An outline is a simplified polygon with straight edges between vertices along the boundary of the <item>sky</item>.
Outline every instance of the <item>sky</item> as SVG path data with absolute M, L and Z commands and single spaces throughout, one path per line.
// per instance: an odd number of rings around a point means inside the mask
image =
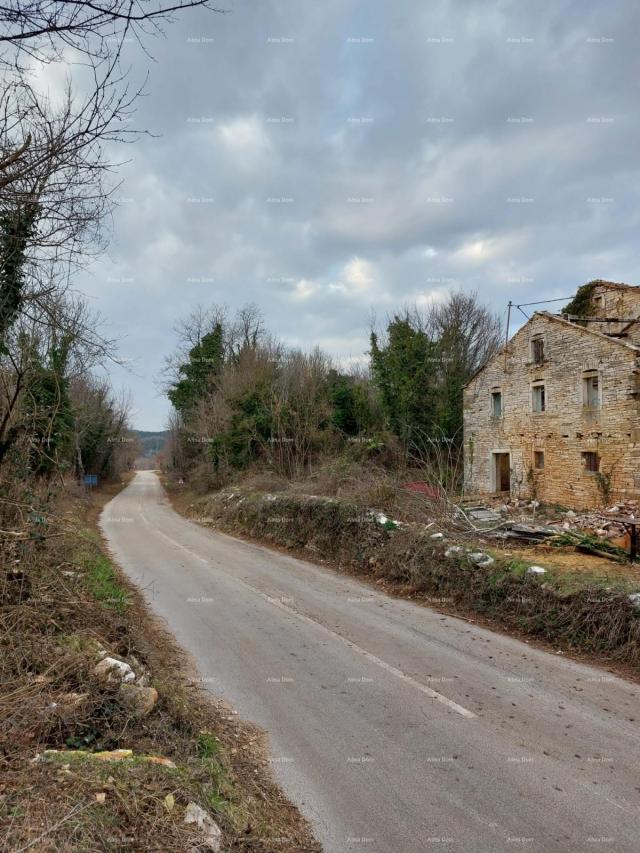
M 640 284 L 638 265 L 640 165 L 638 91 L 640 59 L 637 43 L 640 8 L 635 0 L 491 0 L 323 0 L 234 0 L 225 4 L 228 13 L 186 12 L 147 46 L 152 59 L 131 42 L 125 51 L 134 82 L 149 77 L 133 125 L 152 132 L 116 155 L 130 160 L 118 169 L 119 186 L 108 251 L 74 281 L 105 319 L 107 332 L 118 337 L 125 366 L 110 369 L 114 386 L 132 391 L 132 424 L 139 429 L 164 429 L 169 408 L 157 385 L 165 358 L 176 347 L 175 323 L 198 305 L 227 304 L 232 311 L 249 302 L 260 306 L 268 328 L 289 345 L 308 349 L 317 344 L 344 365 L 365 359 L 372 319 L 380 324 L 398 308 L 444 298 L 451 289 L 475 290 L 486 304 L 504 316 L 508 299 L 521 303 L 568 296 L 594 277 Z M 512 331 L 526 318 L 514 309 Z

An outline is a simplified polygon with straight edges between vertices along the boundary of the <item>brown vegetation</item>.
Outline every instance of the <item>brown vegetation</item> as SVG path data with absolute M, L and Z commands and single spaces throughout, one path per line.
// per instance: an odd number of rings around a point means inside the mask
M 570 576 L 550 570 L 543 576 L 529 573 L 527 562 L 494 553 L 490 562 L 473 559 L 478 549 L 478 536 L 466 540 L 442 534 L 434 524 L 396 522 L 370 510 L 365 502 L 288 493 L 264 494 L 235 489 L 199 499 L 189 509 L 189 514 L 197 520 L 295 551 L 385 584 L 388 588 L 455 612 L 482 614 L 506 628 L 545 640 L 566 649 L 593 654 L 604 660 L 623 662 L 640 671 L 640 609 L 631 601 L 626 584 L 613 582 L 607 586 L 583 577 L 577 585 Z
M 0 576 L 0 679 L 4 687 L 0 699 L 0 770 L 0 838 L 3 849 L 74 850 L 78 849 L 189 850 L 203 840 L 193 826 L 183 823 L 187 804 L 194 801 L 213 815 L 222 829 L 226 850 L 265 851 L 281 849 L 284 838 L 291 849 L 318 851 L 304 822 L 270 779 L 261 733 L 240 722 L 226 706 L 205 696 L 190 667 L 170 636 L 150 617 L 137 592 L 121 578 L 105 556 L 94 530 L 76 522 L 82 514 L 94 519 L 104 498 L 80 496 L 47 513 L 45 541 L 17 570 L 10 568 Z M 131 664 L 137 673 L 143 672 L 160 696 L 150 714 L 139 719 L 123 701 L 117 684 L 107 683 L 94 673 L 99 648 Z M 124 749 L 134 753 L 117 761 L 100 759 L 99 752 Z M 161 764 L 147 760 L 146 755 L 162 759 Z

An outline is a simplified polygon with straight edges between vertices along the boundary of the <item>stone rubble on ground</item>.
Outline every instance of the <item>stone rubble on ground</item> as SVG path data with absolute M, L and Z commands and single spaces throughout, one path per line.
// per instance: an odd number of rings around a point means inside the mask
M 149 714 L 153 709 L 158 700 L 158 693 L 156 689 L 152 687 L 141 686 L 137 684 L 123 683 L 120 687 L 118 693 L 118 701 L 134 718 L 139 719 Z
M 463 553 L 463 547 L 456 545 L 454 545 L 447 548 L 445 552 L 445 557 L 450 559 L 458 556 Z
M 485 567 L 490 565 L 495 562 L 493 557 L 488 554 L 484 552 L 470 552 L 468 555 L 468 559 L 475 565 L 481 567 Z
M 122 682 L 127 683 L 134 682 L 136 677 L 135 673 L 129 664 L 118 659 L 106 655 L 94 668 L 94 674 L 107 683 L 111 683 Z
M 204 848 L 216 853 L 220 853 L 222 842 L 222 832 L 218 825 L 208 812 L 194 802 L 190 802 L 185 810 L 184 823 L 189 824 L 195 823 L 202 832 L 204 836 L 202 843 L 196 849 Z

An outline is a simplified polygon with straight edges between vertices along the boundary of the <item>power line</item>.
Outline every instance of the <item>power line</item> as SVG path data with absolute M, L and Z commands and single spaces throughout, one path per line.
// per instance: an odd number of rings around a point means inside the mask
M 520 305 L 516 305 L 517 308 L 541 304 L 545 304 L 554 302 L 571 300 L 574 297 L 570 296 L 568 297 L 564 297 L 552 299 L 542 300 L 534 302 L 526 303 L 521 303 Z

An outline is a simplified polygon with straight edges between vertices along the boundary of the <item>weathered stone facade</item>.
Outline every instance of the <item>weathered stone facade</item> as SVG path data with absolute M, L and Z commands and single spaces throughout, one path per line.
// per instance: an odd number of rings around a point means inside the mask
M 591 507 L 626 497 L 640 497 L 640 336 L 635 346 L 635 333 L 631 326 L 623 337 L 610 337 L 595 329 L 605 324 L 580 325 L 541 311 L 516 333 L 505 348 L 471 379 L 464 392 L 465 481 L 467 493 L 493 493 L 508 488 L 511 494 L 576 508 Z M 640 288 L 621 288 L 614 294 L 605 288 L 605 304 L 593 308 L 603 316 L 628 318 L 640 315 Z M 607 331 L 619 334 L 623 324 L 606 324 Z M 615 304 L 614 297 L 622 298 L 625 304 Z

